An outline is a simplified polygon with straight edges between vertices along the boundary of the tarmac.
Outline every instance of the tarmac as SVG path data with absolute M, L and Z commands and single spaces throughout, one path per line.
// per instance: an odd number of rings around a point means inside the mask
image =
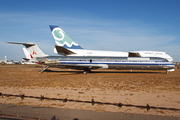
M 0 104 L 0 120 L 32 120 L 30 119 L 37 120 L 101 120 L 99 119 L 108 120 L 151 120 L 180 120 L 180 117 L 167 116 L 149 115 L 137 114 L 133 114 L 118 112 L 101 112 L 86 110 L 79 110 L 67 109 L 59 108 L 45 107 L 27 106 L 20 106 L 8 104 Z

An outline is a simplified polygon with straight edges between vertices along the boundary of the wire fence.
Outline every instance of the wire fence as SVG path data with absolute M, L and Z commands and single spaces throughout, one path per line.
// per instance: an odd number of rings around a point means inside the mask
M 40 97 L 32 96 L 27 96 L 24 94 L 20 95 L 6 94 L 0 93 L 0 96 L 4 97 L 3 96 L 9 97 L 13 96 L 11 97 L 20 97 L 23 101 L 25 97 L 26 98 L 33 98 L 41 100 L 41 101 L 46 100 L 56 100 L 65 102 L 69 101 L 70 102 L 85 103 L 88 103 L 93 105 L 94 106 L 95 104 L 108 105 L 113 105 L 119 107 L 123 108 L 121 107 L 125 106 L 126 107 L 131 107 L 142 108 L 147 109 L 148 112 L 151 109 L 156 109 L 167 110 L 180 111 L 180 109 L 174 108 L 161 107 L 151 106 L 149 104 L 142 106 L 144 105 L 140 105 L 124 104 L 119 102 L 119 103 L 102 102 L 98 102 L 93 99 L 90 101 L 75 100 L 71 99 L 63 98 L 65 99 L 61 98 L 52 98 L 44 97 L 42 94 Z

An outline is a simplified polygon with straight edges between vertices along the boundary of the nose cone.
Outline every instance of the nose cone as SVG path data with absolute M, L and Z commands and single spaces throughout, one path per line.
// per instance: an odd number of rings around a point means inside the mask
M 172 69 L 176 68 L 175 67 L 174 63 L 173 66 L 172 64 L 170 68 Z

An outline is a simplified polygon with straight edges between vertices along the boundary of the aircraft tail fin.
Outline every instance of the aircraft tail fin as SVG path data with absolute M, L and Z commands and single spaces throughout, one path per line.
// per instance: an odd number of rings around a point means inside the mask
M 53 36 L 57 45 L 68 49 L 84 49 L 79 45 L 71 38 L 58 26 L 49 25 L 50 28 Z
M 42 57 L 49 56 L 43 52 L 38 46 L 36 43 L 24 43 L 10 42 L 6 42 L 10 44 L 15 44 L 24 45 L 29 53 L 30 53 L 30 57 L 31 59 L 35 57 Z M 25 56 L 26 54 L 27 53 L 28 54 L 26 51 Z
M 21 58 L 24 60 L 29 61 L 31 58 L 30 54 L 26 48 L 22 48 L 24 53 L 26 57 L 27 58 Z

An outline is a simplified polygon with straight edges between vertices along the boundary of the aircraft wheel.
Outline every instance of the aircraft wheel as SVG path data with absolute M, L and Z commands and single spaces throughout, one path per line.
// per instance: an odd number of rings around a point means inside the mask
M 85 74 L 87 74 L 91 72 L 91 70 L 89 69 L 87 69 L 82 72 Z

